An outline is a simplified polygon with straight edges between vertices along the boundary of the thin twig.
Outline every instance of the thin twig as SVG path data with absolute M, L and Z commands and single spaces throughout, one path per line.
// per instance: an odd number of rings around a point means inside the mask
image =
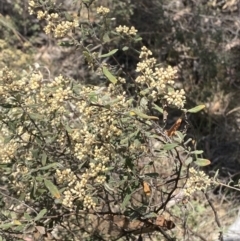
M 214 206 L 210 200 L 210 199 L 207 193 L 204 193 L 205 196 L 208 202 L 214 213 L 216 224 L 217 222 L 217 225 L 219 228 L 221 230 L 221 228 L 222 228 L 219 220 L 218 215 L 216 211 Z M 224 241 L 223 239 L 223 235 L 222 231 L 220 231 L 219 230 L 219 239 L 220 241 Z
M 28 205 L 24 202 L 17 199 L 8 195 L 1 191 L 0 190 L 0 194 L 4 196 L 9 198 L 10 199 L 15 200 L 15 201 L 20 203 L 30 209 L 35 213 L 38 214 L 38 212 L 33 208 Z
M 206 239 L 201 235 L 188 228 L 187 227 L 188 231 L 189 231 L 194 235 L 197 237 L 198 237 L 203 241 L 207 241 L 207 239 Z

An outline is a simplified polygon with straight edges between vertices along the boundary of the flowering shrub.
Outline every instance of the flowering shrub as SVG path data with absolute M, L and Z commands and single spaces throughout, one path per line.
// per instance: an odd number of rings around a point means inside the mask
M 17 74 L 6 65 L 0 69 L 1 117 L 1 152 L 0 159 L 3 170 L 1 180 L 4 184 L 2 203 L 6 210 L 1 219 L 0 228 L 4 230 L 3 234 L 16 237 L 21 234 L 24 239 L 29 234 L 64 240 L 81 240 L 78 238 L 93 238 L 101 240 L 116 240 L 122 237 L 127 238 L 157 232 L 168 240 L 172 240 L 177 234 L 174 227 L 178 224 L 183 224 L 184 220 L 174 214 L 174 206 L 180 205 L 184 206 L 196 191 L 204 191 L 215 181 L 194 167 L 208 165 L 209 161 L 201 158 L 202 151 L 192 149 L 191 140 L 186 139 L 188 113 L 195 113 L 205 107 L 201 105 L 189 110 L 184 109 L 186 98 L 184 90 L 176 88 L 177 69 L 170 66 L 159 66 L 151 51 L 144 46 L 139 50 L 139 61 L 133 74 L 113 72 L 111 67 L 120 68 L 120 66 L 111 66 L 108 60 L 119 50 L 110 48 L 109 39 L 113 38 L 117 41 L 123 41 L 132 46 L 140 40 L 135 27 L 119 26 L 111 26 L 109 20 L 110 9 L 100 6 L 96 11 L 101 19 L 98 29 L 90 25 L 81 25 L 79 16 L 75 13 L 67 17 L 52 3 L 42 5 L 41 1 L 30 0 L 29 5 L 29 14 L 36 14 L 38 19 L 46 21 L 45 33 L 49 34 L 65 43 L 78 47 L 84 56 L 89 68 L 93 70 L 99 78 L 103 77 L 109 81 L 101 86 L 85 85 L 78 81 L 61 75 L 55 77 L 45 76 L 41 66 L 37 65 Z M 96 39 L 107 53 L 103 54 L 91 51 L 84 41 L 78 41 L 74 33 L 78 31 L 81 33 L 83 40 Z M 168 108 L 177 109 L 182 113 L 169 130 L 166 126 Z M 134 96 L 127 90 L 130 85 L 134 85 Z M 56 8 L 56 12 L 48 13 L 51 8 Z

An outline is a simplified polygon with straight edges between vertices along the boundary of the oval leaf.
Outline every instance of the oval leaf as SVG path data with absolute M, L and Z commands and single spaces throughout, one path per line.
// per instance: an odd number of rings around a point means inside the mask
M 103 67 L 102 70 L 103 70 L 103 74 L 108 78 L 108 80 L 114 84 L 118 83 L 117 82 L 117 81 L 116 77 L 112 75 L 110 71 L 105 67 Z
M 130 48 L 128 46 L 124 46 L 122 49 L 124 51 L 126 51 Z
M 23 233 L 23 232 L 25 229 L 26 224 L 23 224 L 13 227 L 13 230 L 19 232 Z M 2 241 L 1 238 L 0 241 Z
M 165 150 L 171 150 L 178 146 L 180 144 L 174 143 L 170 143 L 172 144 L 165 144 L 163 148 Z
M 107 31 L 106 33 L 104 33 L 103 39 L 104 43 L 106 43 L 110 41 L 111 40 Z
M 32 219 L 32 218 L 29 214 L 25 212 L 24 214 L 24 218 L 28 221 L 31 221 Z
M 121 203 L 121 208 L 124 209 L 126 207 L 129 202 L 131 198 L 131 194 L 127 194 L 124 198 L 122 205 Z
M 100 58 L 112 56 L 114 54 L 119 50 L 117 49 L 115 49 L 109 52 L 110 53 L 104 54 L 99 56 Z
M 146 173 L 143 175 L 153 178 L 158 178 L 159 177 L 159 173 Z
M 136 42 L 141 41 L 143 39 L 140 37 L 138 37 L 133 40 Z
M 8 229 L 14 226 L 15 224 L 12 222 L 8 222 L 10 223 L 6 223 L 0 224 L 0 229 L 4 229 L 2 230 L 7 229 Z
M 51 168 L 55 168 L 60 165 L 58 164 L 60 163 L 52 163 L 46 166 L 44 166 L 40 168 L 37 169 L 39 170 L 47 170 Z
M 135 109 L 133 110 L 131 110 L 130 113 L 131 116 L 135 115 L 135 114 L 144 119 L 153 119 L 158 120 L 158 117 L 154 116 L 149 116 Z
M 194 154 L 199 155 L 203 153 L 203 150 L 194 150 L 196 151 L 191 151 L 191 154 Z
M 61 196 L 59 190 L 57 188 L 51 181 L 44 179 L 45 186 L 46 186 L 52 195 L 54 197 L 59 199 Z
M 148 214 L 143 215 L 144 219 L 155 218 L 157 217 L 157 214 L 153 212 L 149 212 L 151 213 L 146 213 Z
M 40 114 L 34 113 L 29 113 L 30 118 L 34 120 L 43 120 L 44 118 L 44 116 Z
M 42 160 L 41 161 L 43 166 L 45 166 L 47 161 L 47 155 L 45 151 L 42 155 Z
M 187 112 L 192 113 L 196 113 L 200 111 L 205 108 L 205 105 L 201 105 L 197 106 L 193 108 L 188 110 Z
M 206 166 L 211 164 L 211 161 L 207 159 L 203 159 L 199 158 L 194 162 L 199 166 Z
M 163 109 L 157 105 L 153 103 L 153 107 L 154 105 L 153 109 L 155 109 L 162 114 L 163 114 Z
M 34 219 L 36 221 L 40 220 L 46 213 L 47 211 L 47 209 L 42 209 Z

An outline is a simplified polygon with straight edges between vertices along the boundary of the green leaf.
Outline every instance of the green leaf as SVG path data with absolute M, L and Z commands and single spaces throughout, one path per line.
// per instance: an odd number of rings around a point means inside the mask
M 32 187 L 30 193 L 30 198 L 33 199 L 35 198 L 37 186 L 36 184 L 36 180 L 34 178 L 33 181 Z
M 138 130 L 130 134 L 125 138 L 121 139 L 120 142 L 121 145 L 126 145 L 124 146 L 128 145 L 131 140 L 135 139 L 137 135 L 138 135 L 140 131 Z
M 136 42 L 141 41 L 143 39 L 140 37 L 138 37 L 133 40 Z
M 207 159 L 198 158 L 194 163 L 198 165 L 199 166 L 206 166 L 211 164 L 211 161 Z
M 115 49 L 106 54 L 100 55 L 99 58 L 108 57 L 114 55 L 118 50 L 119 49 Z
M 46 193 L 46 189 L 38 189 L 36 190 L 37 194 L 37 197 L 39 197 L 39 193 L 41 195 L 45 193 Z
M 26 225 L 24 223 L 23 225 L 19 225 L 14 227 L 13 230 L 16 231 L 23 233 L 23 232 L 25 229 Z
M 39 157 L 39 149 L 35 148 L 37 149 L 34 149 L 30 152 L 32 152 L 32 157 L 33 155 L 34 159 L 38 159 Z
M 163 109 L 157 105 L 155 104 L 152 105 L 154 106 L 153 109 L 155 109 L 162 114 L 163 114 Z
M 47 170 L 51 168 L 55 168 L 55 167 L 59 166 L 59 163 L 52 163 L 48 165 L 37 169 L 40 170 Z
M 197 106 L 191 109 L 187 110 L 187 112 L 192 113 L 196 113 L 200 111 L 205 108 L 205 105 L 201 105 Z
M 62 42 L 58 42 L 59 47 L 60 46 L 69 47 L 74 46 L 74 43 L 73 43 L 69 41 L 60 41 Z
M 176 143 L 171 143 L 169 144 L 165 144 L 163 147 L 164 150 L 171 150 L 180 145 Z
M 31 221 L 32 219 L 32 218 L 29 214 L 25 212 L 24 214 L 24 218 L 28 221 Z
M 103 42 L 105 43 L 110 42 L 111 39 L 110 38 L 108 32 L 105 32 L 103 36 Z
M 82 54 L 83 52 L 84 58 L 88 61 L 86 62 L 91 62 L 92 61 L 92 57 L 88 51 L 83 51 Z
M 72 133 L 73 131 L 73 129 L 67 124 L 68 125 L 64 125 L 65 129 L 68 133 Z
M 57 139 L 58 135 L 59 134 L 56 134 L 54 135 L 49 138 L 48 138 L 45 140 L 47 144 L 51 144 L 52 143 Z M 41 144 L 41 143 L 40 142 L 40 144 Z
M 136 138 L 133 142 L 134 147 L 136 147 L 136 148 L 141 146 L 143 144 L 137 139 Z
M 219 172 L 219 170 L 218 168 L 213 178 L 213 180 L 216 180 L 218 176 Z
M 8 144 L 13 138 L 13 136 L 9 136 L 4 139 L 4 144 Z
M 0 106 L 4 108 L 10 108 L 19 107 L 17 105 L 7 104 L 1 104 Z
M 35 114 L 31 113 L 29 115 L 31 119 L 36 120 L 43 120 L 46 118 L 42 115 L 38 114 L 34 113 Z
M 15 97 L 17 101 L 17 102 L 21 102 L 21 97 L 23 97 L 19 94 L 15 96 Z
M 130 48 L 128 46 L 124 46 L 122 49 L 124 51 L 126 51 Z
M 2 230 L 7 229 L 8 229 L 14 226 L 15 226 L 15 224 L 11 222 L 7 223 L 5 223 L 0 225 L 0 229 L 4 229 Z
M 149 116 L 136 109 L 134 109 L 132 110 L 128 113 L 132 116 L 136 115 L 144 119 L 153 119 L 158 120 L 158 117 L 154 116 Z
M 152 212 L 145 214 L 143 216 L 144 219 L 155 218 L 158 216 L 156 213 Z
M 176 131 L 175 134 L 176 135 L 172 138 L 177 142 L 182 143 L 184 139 L 185 135 L 181 132 L 180 131 Z
M 42 209 L 34 219 L 36 221 L 40 220 L 47 212 L 47 209 Z
M 56 186 L 50 181 L 46 179 L 44 179 L 44 183 L 45 185 L 48 189 L 52 195 L 54 197 L 58 199 L 61 197 L 60 193 Z
M 193 141 L 192 137 L 191 139 L 190 137 L 185 143 L 184 141 L 184 145 L 187 145 L 188 143 Z
M 189 152 L 192 154 L 199 155 L 203 153 L 203 151 L 201 150 L 197 150 Z
M 47 159 L 47 155 L 45 151 L 42 155 L 42 160 L 41 161 L 43 166 L 47 165 L 46 164 Z
M 67 12 L 64 12 L 65 17 L 67 21 L 72 22 L 73 21 L 73 17 Z
M 150 91 L 150 89 L 148 88 L 145 89 L 140 91 L 140 95 L 144 96 L 147 95 Z
M 39 182 L 41 182 L 45 179 L 41 176 L 36 176 L 35 180 Z M 38 188 L 37 190 L 39 190 Z M 44 190 L 45 190 L 45 189 L 44 188 Z
M 124 209 L 127 205 L 129 202 L 131 198 L 131 194 L 127 194 L 124 198 L 123 202 L 121 206 L 122 209 Z
M 146 173 L 143 175 L 148 176 L 152 178 L 156 178 L 159 177 L 159 173 Z
M 105 67 L 103 67 L 102 70 L 103 70 L 103 74 L 108 78 L 108 80 L 114 84 L 118 83 L 117 82 L 117 81 L 116 77 L 112 75 L 110 71 Z

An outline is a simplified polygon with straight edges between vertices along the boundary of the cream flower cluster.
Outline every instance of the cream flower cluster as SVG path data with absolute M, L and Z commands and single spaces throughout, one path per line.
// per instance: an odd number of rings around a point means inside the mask
M 44 28 L 45 33 L 48 34 L 53 33 L 55 38 L 60 38 L 64 37 L 75 28 L 79 26 L 78 20 L 76 18 L 73 22 L 69 21 L 62 21 L 58 24 L 54 24 L 56 23 L 49 21 L 47 25 Z
M 67 168 L 69 169 L 66 169 L 61 171 L 57 169 L 56 172 L 55 176 L 58 183 L 63 184 L 61 183 L 68 182 L 69 187 L 70 186 L 77 180 L 77 178 L 71 170 L 72 169 Z
M 65 103 L 70 99 L 73 94 L 73 93 L 70 86 L 69 85 L 69 80 L 64 78 L 62 75 L 56 77 L 51 81 L 47 83 L 43 83 L 42 80 L 42 75 L 39 73 L 32 73 L 29 80 L 28 85 L 29 87 L 25 89 L 31 93 L 36 94 L 37 99 L 39 104 L 41 103 L 46 105 L 46 109 L 45 107 L 42 111 L 42 113 L 50 113 L 57 110 L 60 112 L 64 112 L 65 108 Z M 29 94 L 29 100 L 28 104 L 30 104 L 33 99 Z
M 119 25 L 121 26 L 116 27 L 116 32 L 121 33 L 125 33 L 123 34 L 135 36 L 137 34 L 138 30 L 133 26 L 130 28 L 124 25 L 125 26 Z
M 202 191 L 206 190 L 207 187 L 210 186 L 211 182 L 212 182 L 210 178 L 202 171 L 198 171 L 193 168 L 190 168 L 189 170 L 190 176 L 187 180 L 187 182 L 184 191 L 186 196 L 191 196 L 194 192 L 198 191 Z
M 71 208 L 73 207 L 73 202 L 76 198 L 77 199 L 83 202 L 84 209 L 88 209 L 93 208 L 93 210 L 96 206 L 96 204 L 91 196 L 92 195 L 87 194 L 87 189 L 86 187 L 88 180 L 91 177 L 86 173 L 82 174 L 80 181 L 79 181 L 75 175 L 70 169 L 65 169 L 67 170 L 57 170 L 55 175 L 56 179 L 59 184 L 66 182 L 68 186 L 68 189 L 63 193 L 64 197 L 62 203 L 64 205 Z M 101 179 L 102 176 L 97 177 Z M 104 177 L 103 182 L 106 181 Z
M 108 170 L 107 166 L 110 160 L 110 153 L 112 148 L 110 144 L 106 144 L 102 146 L 98 146 L 104 138 L 107 143 L 110 138 L 121 135 L 121 131 L 114 115 L 109 109 L 103 109 L 100 113 L 98 107 L 89 105 L 88 99 L 96 90 L 96 96 L 102 92 L 98 93 L 96 87 L 88 87 L 82 86 L 78 96 L 81 96 L 81 99 L 74 97 L 74 94 L 69 86 L 71 86 L 69 80 L 60 75 L 52 80 L 45 80 L 40 72 L 34 71 L 25 75 L 19 80 L 13 81 L 14 74 L 5 69 L 3 76 L 2 83 L 4 80 L 4 92 L 9 94 L 12 90 L 16 90 L 24 96 L 21 103 L 28 112 L 34 117 L 34 113 L 43 115 L 39 121 L 43 123 L 45 117 L 47 121 L 53 111 L 54 113 L 54 124 L 51 120 L 53 128 L 63 122 L 63 114 L 58 111 L 62 108 L 67 111 L 67 107 L 66 103 L 70 103 L 75 105 L 74 114 L 80 116 L 79 120 L 75 122 L 74 127 L 68 136 L 71 138 L 75 157 L 79 159 L 79 162 L 92 160 L 89 164 L 89 168 L 81 170 L 81 173 L 79 174 L 80 180 L 68 169 L 64 171 L 56 172 L 58 182 L 61 183 L 67 179 L 67 189 L 64 194 L 63 204 L 72 207 L 73 202 L 76 198 L 83 201 L 84 208 L 94 208 L 96 205 L 91 196 L 91 192 L 88 191 L 87 184 L 100 185 L 104 183 L 106 179 L 105 174 Z M 9 142 L 9 146 L 5 144 L 2 150 L 2 162 L 10 162 L 17 148 L 16 144 Z M 115 93 L 113 88 L 111 93 L 118 99 L 112 106 L 115 110 L 120 109 L 126 104 L 125 95 Z M 24 133 L 23 128 L 19 128 L 18 134 L 25 142 L 29 142 L 29 134 Z M 21 115 L 21 108 L 12 108 L 10 112 L 10 116 L 14 116 Z M 55 140 L 63 146 L 64 141 L 64 135 L 58 135 L 60 136 Z M 107 98 L 104 102 L 99 99 L 99 103 L 103 104 L 111 99 Z M 33 129 L 30 135 L 35 135 L 37 130 Z M 99 118 L 94 118 L 94 115 L 99 115 Z M 34 121 L 39 125 L 38 120 Z M 26 157 L 29 156 L 26 152 Z
M 183 89 L 179 90 L 172 90 L 174 89 L 171 90 L 163 97 L 167 100 L 168 104 L 174 105 L 178 107 L 179 108 L 183 108 L 186 101 L 185 92 Z
M 54 13 L 48 14 L 47 11 L 38 10 L 37 12 L 36 10 L 37 18 L 40 20 L 44 20 L 44 19 L 48 22 L 46 26 L 45 25 L 44 30 L 46 34 L 50 34 L 53 33 L 55 38 L 61 38 L 66 36 L 75 28 L 79 27 L 79 20 L 77 16 L 74 16 L 72 21 L 65 21 L 61 19 L 58 13 Z M 29 5 L 28 10 L 30 14 L 31 15 L 35 13 L 35 7 L 37 10 L 37 5 L 35 1 L 34 0 L 30 0 L 32 1 L 29 1 Z
M 110 143 L 112 139 L 120 137 L 123 131 L 119 128 L 117 119 L 113 111 L 103 107 L 99 113 L 99 108 L 94 105 L 89 105 L 87 100 L 88 96 L 92 96 L 93 100 L 97 104 L 105 105 L 111 100 L 111 96 L 107 97 L 107 92 L 104 98 L 98 98 L 98 95 L 102 96 L 101 90 L 96 87 L 91 87 L 81 86 L 79 92 L 79 96 L 81 96 L 81 100 L 78 100 L 75 104 L 76 108 L 74 109 L 78 112 L 77 116 L 79 116 L 78 121 L 73 125 L 72 129 L 68 134 L 71 140 L 74 152 L 74 156 L 78 159 L 80 163 L 88 163 L 88 168 L 81 169 L 77 179 L 72 177 L 74 174 L 68 169 L 65 171 L 57 171 L 56 175 L 59 182 L 62 182 L 67 179 L 68 187 L 64 194 L 63 204 L 69 207 L 73 208 L 73 201 L 76 199 L 83 201 L 84 208 L 95 208 L 96 204 L 93 200 L 94 196 L 88 189 L 88 185 L 102 185 L 106 180 L 106 174 L 108 171 L 108 167 L 111 158 L 116 159 L 118 155 L 114 153 L 114 149 Z M 109 90 L 109 94 L 114 96 L 115 100 L 111 105 L 111 109 L 120 110 L 128 105 L 124 93 L 120 94 L 120 89 L 112 87 Z
M 166 100 L 169 105 L 174 105 L 178 108 L 183 108 L 186 100 L 185 93 L 183 89 L 179 90 L 174 90 L 173 85 L 174 87 L 175 79 L 178 71 L 170 66 L 166 68 L 159 67 L 155 67 L 157 62 L 155 58 L 151 58 L 152 52 L 144 46 L 141 50 L 139 58 L 142 60 L 137 65 L 136 72 L 140 74 L 135 80 L 135 82 L 140 84 L 144 86 L 145 84 L 150 90 L 150 95 L 155 101 L 162 95 Z
M 105 16 L 106 15 L 110 12 L 110 9 L 102 6 L 100 7 L 98 7 L 97 10 L 97 14 Z
M 33 15 L 34 13 L 34 9 L 32 8 L 34 8 L 36 4 L 35 1 L 31 0 L 32 1 L 29 1 L 28 5 L 29 3 L 28 10 L 30 15 Z
M 99 108 L 94 105 L 90 105 L 88 101 L 89 96 L 95 96 L 94 100 L 99 104 L 103 105 L 108 103 L 112 99 L 105 94 L 104 101 L 97 97 L 102 96 L 101 89 L 94 87 L 81 86 L 79 90 L 78 96 L 81 96 L 81 99 L 70 98 L 69 101 L 73 101 L 71 105 L 75 116 L 78 116 L 77 120 L 71 124 L 71 130 L 68 134 L 71 140 L 73 153 L 80 163 L 89 163 L 87 168 L 79 169 L 78 179 L 70 169 L 63 170 L 55 172 L 58 183 L 66 183 L 67 188 L 63 194 L 64 195 L 63 204 L 73 209 L 73 201 L 77 199 L 83 202 L 84 208 L 95 208 L 96 204 L 93 200 L 92 192 L 88 190 L 88 185 L 102 185 L 106 179 L 106 174 L 110 160 L 110 156 L 114 159 L 114 151 L 112 147 L 109 143 L 111 138 L 119 137 L 122 133 L 122 132 L 118 125 L 114 112 L 106 108 L 101 109 L 99 113 Z M 123 93 L 123 92 L 112 86 L 109 90 L 110 92 L 117 100 L 111 106 L 114 110 L 121 109 L 126 105 L 126 98 Z M 58 77 L 46 85 L 55 91 L 51 93 L 52 98 L 56 99 L 55 94 L 64 81 L 64 78 Z M 62 144 L 64 141 L 64 137 L 60 136 L 57 141 Z M 105 144 L 101 144 L 103 141 Z
M 57 38 L 60 38 L 66 36 L 68 32 L 69 32 L 73 29 L 79 26 L 78 20 L 76 18 L 73 22 L 67 21 L 63 21 L 56 26 L 53 32 L 54 32 L 54 36 Z
M 8 143 L 6 143 L 0 142 L 0 162 L 1 164 L 6 163 L 10 163 L 13 157 L 14 157 L 17 150 L 19 146 L 15 140 L 12 140 Z
M 4 68 L 0 70 L 0 97 L 1 95 L 0 99 L 4 100 L 5 99 L 9 98 L 11 96 L 9 92 L 16 90 L 18 90 L 14 88 L 15 84 L 14 85 L 14 80 L 16 77 L 16 76 L 9 68 L 5 66 Z
M 44 118 L 48 117 L 57 111 L 60 115 L 55 115 L 56 117 L 51 122 L 53 126 L 58 122 L 60 122 L 66 116 L 68 111 L 66 105 L 72 97 L 73 93 L 71 89 L 69 80 L 60 75 L 51 80 L 46 81 L 40 71 L 31 71 L 30 73 L 26 73 L 20 78 L 16 78 L 15 74 L 6 67 L 0 71 L 0 89 L 1 99 L 2 103 L 6 104 L 19 105 L 19 108 L 10 108 L 9 115 L 14 118 L 15 118 L 22 113 L 20 105 L 24 106 L 25 111 L 34 112 L 38 114 L 42 114 Z M 21 98 L 19 103 L 15 101 L 16 92 L 20 93 L 25 98 Z
M 84 209 L 92 209 L 90 208 L 95 209 L 96 205 L 96 203 L 94 202 L 92 197 L 88 195 L 87 194 L 84 198 L 83 203 Z
M 18 164 L 15 171 L 11 173 L 10 180 L 11 178 L 11 183 L 12 183 L 14 188 L 19 196 L 22 193 L 26 194 L 26 190 L 30 190 L 30 187 L 34 186 L 32 181 L 29 182 L 29 181 L 26 182 L 22 181 L 23 177 L 28 173 L 29 173 L 29 169 L 24 165 L 20 164 Z

